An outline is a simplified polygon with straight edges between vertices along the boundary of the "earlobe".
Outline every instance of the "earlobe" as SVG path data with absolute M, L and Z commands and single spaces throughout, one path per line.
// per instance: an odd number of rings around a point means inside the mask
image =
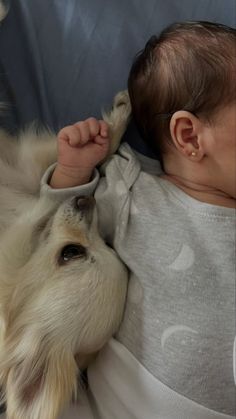
M 200 139 L 201 133 L 201 123 L 198 118 L 189 112 L 185 111 L 178 111 L 173 114 L 170 123 L 170 131 L 173 143 L 178 151 L 184 156 L 188 158 L 193 159 L 196 161 L 201 159 L 202 157 L 201 143 Z

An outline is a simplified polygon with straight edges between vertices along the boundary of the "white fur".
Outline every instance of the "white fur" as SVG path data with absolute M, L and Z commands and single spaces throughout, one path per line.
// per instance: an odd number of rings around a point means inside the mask
M 56 145 L 55 136 L 49 132 L 36 133 L 31 127 L 17 138 L 8 137 L 4 130 L 0 132 L 0 323 L 0 384 L 4 392 L 4 399 L 7 403 L 7 419 L 56 419 L 62 408 L 77 392 L 77 380 L 78 370 L 86 366 L 91 356 L 103 346 L 117 329 L 121 321 L 125 300 L 127 284 L 127 271 L 112 249 L 106 246 L 98 234 L 96 209 L 91 198 L 86 200 L 87 208 L 82 211 L 75 206 L 75 199 L 69 199 L 60 204 L 39 195 L 39 186 L 41 177 L 46 168 L 56 160 Z M 129 99 L 126 93 L 121 93 L 115 100 L 113 111 L 105 118 L 111 127 L 112 143 L 112 152 L 114 152 L 126 127 L 130 111 Z M 60 253 L 63 247 L 70 243 L 79 244 L 87 248 L 87 256 L 61 263 Z M 122 96 L 122 104 L 118 101 Z
M 8 12 L 8 10 L 6 6 L 2 1 L 3 0 L 0 0 L 0 21 L 2 21 L 4 19 Z

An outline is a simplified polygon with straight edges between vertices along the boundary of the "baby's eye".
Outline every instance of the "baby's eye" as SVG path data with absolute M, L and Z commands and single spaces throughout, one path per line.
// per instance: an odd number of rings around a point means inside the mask
M 83 246 L 80 244 L 69 244 L 62 248 L 59 258 L 59 262 L 60 264 L 64 264 L 70 261 L 71 260 L 82 258 L 85 258 L 87 255 L 87 249 Z

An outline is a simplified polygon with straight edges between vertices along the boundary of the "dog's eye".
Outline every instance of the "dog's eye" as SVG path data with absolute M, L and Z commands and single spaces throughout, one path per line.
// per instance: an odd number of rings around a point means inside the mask
M 60 256 L 60 262 L 63 263 L 69 262 L 70 260 L 75 259 L 82 258 L 86 256 L 87 252 L 86 248 L 83 246 L 79 244 L 68 244 L 70 245 L 66 245 L 62 250 Z

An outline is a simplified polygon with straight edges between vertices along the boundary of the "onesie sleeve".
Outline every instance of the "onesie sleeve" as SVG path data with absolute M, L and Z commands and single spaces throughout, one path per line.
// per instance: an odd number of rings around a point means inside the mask
M 94 169 L 90 182 L 86 184 L 74 187 L 68 188 L 54 189 L 49 185 L 51 177 L 56 166 L 56 164 L 52 164 L 46 171 L 43 176 L 41 180 L 40 191 L 40 196 L 46 196 L 54 200 L 59 202 L 58 203 L 62 202 L 67 199 L 74 196 L 88 196 L 94 194 L 95 189 L 99 181 L 99 173 L 97 169 Z

